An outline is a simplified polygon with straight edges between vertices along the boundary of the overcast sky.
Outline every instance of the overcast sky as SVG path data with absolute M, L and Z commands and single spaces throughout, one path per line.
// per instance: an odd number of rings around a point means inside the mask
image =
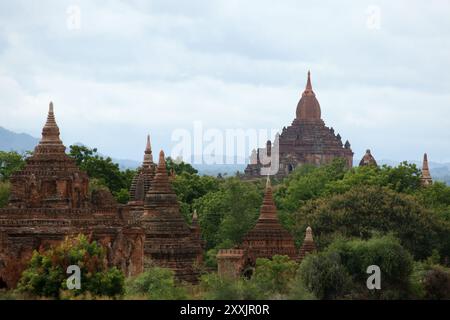
M 370 148 L 377 159 L 419 160 L 426 150 L 431 161 L 450 162 L 450 1 L 298 1 L 231 0 L 217 1 L 138 1 L 0 1 L 0 126 L 39 137 L 50 99 L 54 102 L 56 118 L 65 144 L 82 142 L 116 158 L 141 159 L 147 133 L 151 133 L 154 149 L 172 149 L 171 134 L 176 129 L 192 130 L 194 121 L 202 121 L 204 128 L 268 128 L 282 128 L 292 122 L 299 97 L 305 86 L 307 70 L 311 70 L 313 87 L 321 106 L 324 121 L 351 142 L 356 158 L 361 158 L 366 148 Z

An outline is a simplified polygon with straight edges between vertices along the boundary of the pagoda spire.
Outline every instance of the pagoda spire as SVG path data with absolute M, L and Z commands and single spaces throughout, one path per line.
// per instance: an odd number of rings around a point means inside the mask
M 432 183 L 432 178 L 429 169 L 427 153 L 425 153 L 423 159 L 422 171 L 421 182 L 423 186 L 431 185 Z
M 59 136 L 60 136 L 60 131 L 55 119 L 53 103 L 51 101 L 49 104 L 49 108 L 46 122 L 42 131 L 42 136 L 41 143 L 46 144 L 58 144 L 62 143 Z
M 156 173 L 154 179 L 152 187 L 151 187 L 149 192 L 152 193 L 168 193 L 172 194 L 173 193 L 172 189 L 170 185 L 168 174 L 166 166 L 165 155 L 163 150 L 161 150 L 159 156 L 159 161 L 158 165 L 156 169 Z
M 312 87 L 310 74 L 310 70 L 308 70 L 307 82 L 305 90 L 307 90 L 312 91 Z
M 316 250 L 316 246 L 314 242 L 313 237 L 312 229 L 309 225 L 306 229 L 305 237 L 301 249 L 300 247 L 299 257 L 299 261 L 301 261 L 307 254 L 312 253 Z
M 144 159 L 143 164 L 144 166 L 148 166 L 152 164 L 153 164 L 153 157 L 152 152 L 150 139 L 150 135 L 147 135 L 147 141 L 146 148 L 144 154 Z
M 277 212 L 275 204 L 273 198 L 272 186 L 271 185 L 270 176 L 267 176 L 266 185 L 265 196 L 264 194 L 263 204 L 261 207 L 259 220 L 267 219 L 268 220 L 277 220 Z

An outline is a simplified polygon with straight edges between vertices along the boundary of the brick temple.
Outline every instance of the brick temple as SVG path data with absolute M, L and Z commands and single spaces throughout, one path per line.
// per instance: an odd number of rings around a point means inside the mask
M 282 226 L 278 218 L 276 207 L 274 203 L 272 189 L 269 178 L 267 178 L 266 189 L 258 220 L 255 225 L 244 237 L 241 244 L 235 248 L 219 250 L 217 255 L 218 267 L 218 273 L 222 276 L 226 276 L 235 278 L 242 275 L 250 277 L 255 267 L 257 258 L 265 258 L 270 259 L 275 255 L 283 255 L 287 256 L 293 260 L 301 261 L 307 253 L 310 253 L 316 250 L 312 236 L 312 230 L 309 226 L 306 231 L 306 236 L 302 246 L 299 252 L 296 248 L 293 236 Z
M 340 134 L 336 134 L 333 128 L 327 127 L 321 117 L 321 107 L 312 88 L 310 72 L 308 72 L 307 82 L 306 87 L 297 105 L 296 116 L 291 125 L 283 128 L 281 134 L 277 134 L 273 143 L 269 140 L 264 148 L 259 148 L 253 151 L 248 165 L 245 170 L 245 178 L 257 178 L 269 173 L 262 173 L 261 168 L 270 166 L 272 160 L 278 162 L 280 166 L 272 165 L 276 171 L 269 174 L 279 177 L 283 177 L 287 175 L 297 167 L 304 164 L 321 165 L 329 163 L 336 158 L 341 158 L 345 159 L 348 167 L 352 167 L 353 155 L 350 144 L 348 140 L 343 144 Z
M 180 213 L 177 198 L 170 185 L 163 152 L 161 150 L 158 167 L 153 161 L 149 136 L 142 165 L 138 170 L 130 189 L 130 202 L 126 205 L 119 205 L 109 191 L 101 189 L 89 192 L 89 177 L 78 168 L 74 160 L 65 153 L 66 148 L 61 141 L 59 128 L 56 122 L 52 103 L 50 103 L 47 120 L 42 131 L 42 137 L 33 154 L 27 159 L 24 169 L 13 174 L 11 178 L 11 193 L 8 207 L 0 209 L 0 287 L 15 287 L 34 250 L 46 249 L 61 242 L 65 237 L 83 234 L 100 243 L 107 249 L 107 265 L 119 267 L 127 277 L 143 273 L 145 266 L 159 266 L 171 268 L 179 280 L 195 282 L 199 274 L 198 267 L 202 263 L 204 244 L 200 237 L 200 230 L 195 213 L 191 227 L 186 223 Z

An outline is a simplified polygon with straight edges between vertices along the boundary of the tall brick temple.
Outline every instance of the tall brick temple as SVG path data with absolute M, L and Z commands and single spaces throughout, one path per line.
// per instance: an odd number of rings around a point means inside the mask
M 250 161 L 245 170 L 245 178 L 257 178 L 262 176 L 261 168 L 270 166 L 272 159 L 279 162 L 278 172 L 269 174 L 279 177 L 283 177 L 287 175 L 298 166 L 305 164 L 321 165 L 329 163 L 336 158 L 341 158 L 345 159 L 348 167 L 352 167 L 353 155 L 350 144 L 348 140 L 343 144 L 340 134 L 335 134 L 334 128 L 328 128 L 325 124 L 321 117 L 321 107 L 312 88 L 310 72 L 308 72 L 307 82 L 306 87 L 297 105 L 296 116 L 291 125 L 283 128 L 281 134 L 277 134 L 273 143 L 269 140 L 264 148 L 259 148 L 253 151 Z M 275 152 L 278 152 L 278 158 L 274 157 Z M 272 165 L 275 169 L 277 166 Z
M 189 226 L 181 215 L 177 197 L 170 184 L 163 150 L 159 155 L 159 161 L 154 178 L 151 182 L 150 187 L 145 197 L 143 214 L 140 219 L 140 223 L 145 232 L 145 243 L 144 248 L 145 264 L 149 266 L 154 265 L 165 267 L 173 270 L 178 279 L 190 282 L 196 282 L 199 274 L 199 268 L 203 259 L 203 254 L 204 244 L 200 236 L 199 227 L 196 220 L 196 214 L 194 214 L 192 226 Z
M 254 269 L 257 258 L 265 258 L 270 259 L 275 255 L 283 255 L 287 256 L 293 260 L 300 260 L 308 253 L 312 252 L 316 249 L 312 237 L 312 230 L 308 226 L 305 239 L 300 252 L 296 248 L 293 236 L 281 225 L 277 215 L 277 210 L 273 198 L 272 188 L 268 177 L 263 203 L 260 210 L 260 215 L 255 225 L 244 237 L 241 244 L 232 249 L 220 249 L 217 255 L 218 267 L 218 273 L 222 276 L 226 276 L 235 278 L 241 275 L 250 276 Z
M 127 276 L 138 274 L 143 271 L 143 257 L 144 231 L 131 221 L 128 208 L 117 204 L 109 192 L 100 190 L 89 193 L 88 186 L 89 180 L 86 174 L 78 169 L 74 161 L 64 153 L 66 149 L 59 137 L 60 133 L 55 120 L 52 103 L 50 103 L 47 120 L 42 131 L 42 138 L 31 156 L 27 159 L 24 169 L 13 174 L 11 178 L 11 193 L 9 205 L 0 210 L 0 284 L 7 287 L 14 287 L 34 250 L 45 249 L 60 242 L 67 236 L 84 234 L 104 245 L 107 251 L 107 264 L 121 268 Z

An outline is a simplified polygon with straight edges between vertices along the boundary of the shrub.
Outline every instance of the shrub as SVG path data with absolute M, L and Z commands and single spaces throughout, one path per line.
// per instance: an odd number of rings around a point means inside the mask
M 55 247 L 41 252 L 35 251 L 27 268 L 23 273 L 18 285 L 18 291 L 38 296 L 50 297 L 54 298 L 69 297 L 89 293 L 95 296 L 105 296 L 114 297 L 123 294 L 124 281 L 124 277 L 121 271 L 114 267 L 108 269 L 105 257 L 105 249 L 95 242 L 89 242 L 84 235 L 80 235 L 75 238 L 66 238 L 62 243 Z M 76 265 L 80 267 L 81 275 L 81 288 L 72 290 L 69 292 L 62 292 L 68 290 L 66 281 L 68 277 L 66 270 L 69 265 Z
M 182 287 L 176 285 L 173 270 L 158 267 L 154 267 L 135 277 L 130 279 L 126 282 L 126 292 L 127 296 L 143 296 L 151 300 L 174 300 L 187 299 L 187 291 Z

